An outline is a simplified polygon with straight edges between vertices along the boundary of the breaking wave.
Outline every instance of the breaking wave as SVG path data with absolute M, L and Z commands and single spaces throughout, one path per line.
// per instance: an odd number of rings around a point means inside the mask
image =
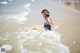
M 25 32 L 23 31 L 14 33 L 18 35 L 17 37 L 18 41 L 19 49 L 20 49 L 20 53 L 70 53 L 69 48 L 65 45 L 62 43 L 60 39 L 61 39 L 61 35 L 57 32 L 51 31 L 46 31 L 40 32 L 36 30 L 33 30 Z

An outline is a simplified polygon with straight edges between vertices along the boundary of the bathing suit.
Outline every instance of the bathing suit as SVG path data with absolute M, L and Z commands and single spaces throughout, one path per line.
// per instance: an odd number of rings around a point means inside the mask
M 47 30 L 51 30 L 51 27 L 48 23 L 48 18 L 45 19 L 46 22 L 44 24 L 44 29 Z

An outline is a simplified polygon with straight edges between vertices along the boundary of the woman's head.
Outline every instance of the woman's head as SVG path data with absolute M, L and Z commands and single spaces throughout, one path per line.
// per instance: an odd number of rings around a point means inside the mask
M 49 11 L 47 9 L 43 9 L 42 12 L 41 12 L 44 18 L 51 16 L 50 15 Z

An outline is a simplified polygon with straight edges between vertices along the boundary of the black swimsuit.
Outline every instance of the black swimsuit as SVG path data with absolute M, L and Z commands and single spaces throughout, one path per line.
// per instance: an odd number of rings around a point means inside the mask
M 51 30 L 51 26 L 47 23 L 48 22 L 48 18 L 45 19 L 46 21 L 46 23 L 44 23 L 44 29 L 47 30 Z

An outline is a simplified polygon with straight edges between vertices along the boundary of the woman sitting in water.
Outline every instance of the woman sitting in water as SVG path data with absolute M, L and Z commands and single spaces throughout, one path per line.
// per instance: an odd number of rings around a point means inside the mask
M 50 30 L 56 31 L 56 29 L 55 29 L 51 20 L 49 11 L 47 9 L 43 9 L 41 13 L 44 19 L 44 28 L 42 28 L 38 26 L 35 26 L 31 29 L 35 30 L 33 29 L 38 30 L 45 30 L 48 31 L 46 30 L 52 31 Z

